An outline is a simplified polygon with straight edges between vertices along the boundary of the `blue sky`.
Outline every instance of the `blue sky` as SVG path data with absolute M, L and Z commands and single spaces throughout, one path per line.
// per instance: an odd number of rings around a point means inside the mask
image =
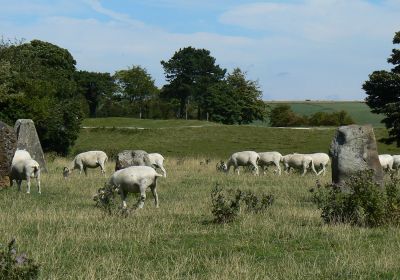
M 231 70 L 237 66 L 246 71 L 249 79 L 258 80 L 265 100 L 302 100 L 306 99 L 331 100 L 361 100 L 365 97 L 361 87 L 372 71 L 380 69 L 391 69 L 386 61 L 393 47 L 392 40 L 395 32 L 400 30 L 400 0 L 288 0 L 284 1 L 218 0 L 144 0 L 140 1 L 130 0 L 16 0 L 10 1 L 0 0 L 0 35 L 6 38 L 38 39 L 51 42 L 69 50 L 76 60 L 78 69 L 113 73 L 118 70 L 134 65 L 145 67 L 160 87 L 165 83 L 161 60 L 168 60 L 177 49 L 189 46 L 209 49 L 220 66 Z

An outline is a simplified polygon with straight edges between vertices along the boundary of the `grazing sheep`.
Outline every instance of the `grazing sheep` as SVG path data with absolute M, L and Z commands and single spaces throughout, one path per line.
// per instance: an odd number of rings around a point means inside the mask
M 41 194 L 40 177 L 40 167 L 38 163 L 34 160 L 33 160 L 28 152 L 24 150 L 17 150 L 14 155 L 12 162 L 11 170 L 10 175 L 10 185 L 13 186 L 13 180 L 16 180 L 18 187 L 18 191 L 21 191 L 21 186 L 22 180 L 27 180 L 27 193 L 30 193 L 31 178 L 36 178 L 37 183 L 38 187 L 38 193 Z
M 258 153 L 259 157 L 258 165 L 262 168 L 263 172 L 263 174 L 266 174 L 266 171 L 269 165 L 275 165 L 277 168 L 278 174 L 281 175 L 281 170 L 280 163 L 282 156 L 279 152 L 261 152 L 263 153 Z
M 383 169 L 383 170 L 387 171 L 391 171 L 394 169 L 392 169 L 394 161 L 393 157 L 391 155 L 387 154 L 381 154 L 383 155 L 379 155 L 379 160 L 381 165 Z
M 105 174 L 105 163 L 107 162 L 108 158 L 106 154 L 102 151 L 87 151 L 89 152 L 84 152 L 77 155 L 71 163 L 69 169 L 68 167 L 64 167 L 63 172 L 63 174 L 65 178 L 69 176 L 69 174 L 71 174 L 74 169 L 79 169 L 79 174 L 81 174 L 83 169 L 86 176 L 87 174 L 87 168 L 96 168 L 100 166 L 102 175 L 103 174 Z
M 155 199 L 155 205 L 157 208 L 159 207 L 157 191 L 156 192 L 157 182 L 157 177 L 162 177 L 163 175 L 157 173 L 152 167 L 144 166 L 132 166 L 117 171 L 111 176 L 108 182 L 108 186 L 115 187 L 119 188 L 120 196 L 121 194 L 122 204 L 123 208 L 127 208 L 126 199 L 128 193 L 140 193 L 140 199 L 138 204 L 138 208 L 143 208 L 144 203 L 146 196 L 146 191 L 149 186 Z
M 321 168 L 321 170 L 316 174 L 319 175 L 322 173 L 323 173 L 323 177 L 324 176 L 326 172 L 326 168 L 330 161 L 329 155 L 325 153 L 314 153 L 312 154 L 305 154 L 309 156 L 313 159 L 313 161 L 314 167 L 317 169 Z
M 302 169 L 303 171 L 302 175 L 303 177 L 306 173 L 308 168 L 311 167 L 312 171 L 317 175 L 317 173 L 314 166 L 312 157 L 308 155 L 293 153 L 295 154 L 289 154 L 282 157 L 282 161 L 284 165 L 285 169 L 287 173 L 291 167 L 297 169 Z
M 231 166 L 235 167 L 234 168 L 234 172 L 236 171 L 239 176 L 239 167 L 242 166 L 252 166 L 254 170 L 255 175 L 258 175 L 258 168 L 257 164 L 260 157 L 259 156 L 256 152 L 252 151 L 243 151 L 241 152 L 237 152 L 233 154 L 232 154 L 227 163 L 227 164 L 223 163 L 223 169 L 227 174 L 229 171 Z
M 392 168 L 396 170 L 397 170 L 398 174 L 400 170 L 400 155 L 394 155 L 392 156 L 393 158 L 393 164 Z
M 164 158 L 161 154 L 157 153 L 149 153 L 148 155 L 152 166 L 155 168 L 160 168 L 162 172 L 164 177 L 166 177 L 167 176 L 166 171 L 163 166 Z

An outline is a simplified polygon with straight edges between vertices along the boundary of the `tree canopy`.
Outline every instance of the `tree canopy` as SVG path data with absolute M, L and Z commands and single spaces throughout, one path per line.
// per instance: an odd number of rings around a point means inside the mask
M 369 80 L 364 83 L 362 87 L 365 91 L 367 95 L 366 100 L 367 105 L 370 107 L 373 113 L 382 114 L 386 117 L 382 120 L 389 132 L 389 136 L 386 140 L 386 142 L 391 143 L 396 142 L 398 147 L 400 144 L 400 49 L 393 49 L 391 55 L 387 61 L 395 66 L 389 71 L 382 70 L 376 71 L 369 75 Z M 395 33 L 393 44 L 400 44 L 400 31 Z

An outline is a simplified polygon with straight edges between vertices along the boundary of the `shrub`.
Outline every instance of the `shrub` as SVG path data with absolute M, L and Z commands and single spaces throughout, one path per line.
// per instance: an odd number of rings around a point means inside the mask
M 110 186 L 105 185 L 104 187 L 98 189 L 97 194 L 92 198 L 95 202 L 95 207 L 99 208 L 101 210 L 108 215 L 117 214 L 119 209 L 115 200 L 116 195 L 119 191 L 117 189 Z
M 333 187 L 329 185 L 323 187 L 319 187 L 313 196 L 313 200 L 322 211 L 321 216 L 324 222 L 331 224 L 338 223 L 348 223 L 353 225 L 373 227 L 389 224 L 398 224 L 400 220 L 400 187 L 399 180 L 393 178 L 387 185 L 383 187 L 373 181 L 373 171 L 361 172 L 349 178 L 346 188 Z
M 241 209 L 244 208 L 245 211 L 255 213 L 264 212 L 273 202 L 275 198 L 271 195 L 261 194 L 261 196 L 256 196 L 253 192 L 249 191 L 236 190 L 232 196 L 233 190 L 229 190 L 225 192 L 217 183 L 211 193 L 212 203 L 212 213 L 214 217 L 213 223 L 228 223 L 234 221 L 239 215 Z
M 5 279 L 9 280 L 18 279 L 37 279 L 39 274 L 39 265 L 38 265 L 24 253 L 18 255 L 15 246 L 15 239 L 12 239 L 0 252 L 0 279 Z

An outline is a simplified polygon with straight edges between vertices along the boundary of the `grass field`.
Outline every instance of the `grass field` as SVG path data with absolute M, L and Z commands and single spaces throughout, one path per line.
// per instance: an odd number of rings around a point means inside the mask
M 347 111 L 349 114 L 357 124 L 371 124 L 375 127 L 384 127 L 384 125 L 380 122 L 383 117 L 379 115 L 371 113 L 369 108 L 364 102 L 358 101 L 345 101 L 341 102 L 320 101 L 300 101 L 296 102 L 294 101 L 290 101 L 286 102 L 282 101 L 269 102 L 267 101 L 266 103 L 272 106 L 279 104 L 286 104 L 290 105 L 293 111 L 299 114 L 308 116 L 317 112 L 331 112 L 343 110 Z
M 312 203 L 308 189 L 314 185 L 316 177 L 312 174 L 301 177 L 297 174 L 277 176 L 271 172 L 264 176 L 222 174 L 215 172 L 215 161 L 208 165 L 200 165 L 198 159 L 185 158 L 184 161 L 169 157 L 166 162 L 168 178 L 160 178 L 158 190 L 161 208 L 155 209 L 151 193 L 147 197 L 144 209 L 134 212 L 127 217 L 106 216 L 93 205 L 92 196 L 107 180 L 96 170 L 91 170 L 88 177 L 73 174 L 68 180 L 62 179 L 61 168 L 68 162 L 59 158 L 49 164 L 49 174 L 43 174 L 41 196 L 32 187 L 32 194 L 18 193 L 15 187 L 0 192 L 0 235 L 3 243 L 15 236 L 20 249 L 41 264 L 41 279 L 267 279 L 396 279 L 400 274 L 400 244 L 398 239 L 399 227 L 390 227 L 371 229 L 340 225 L 328 226 L 321 222 L 320 213 Z M 238 221 L 227 225 L 212 224 L 210 193 L 216 182 L 227 188 L 249 190 L 275 194 L 276 201 L 267 212 L 259 214 L 242 213 Z M 130 195 L 127 206 L 132 206 L 137 199 Z M 114 165 L 111 161 L 108 166 L 108 177 Z M 329 173 L 322 181 L 329 182 Z

